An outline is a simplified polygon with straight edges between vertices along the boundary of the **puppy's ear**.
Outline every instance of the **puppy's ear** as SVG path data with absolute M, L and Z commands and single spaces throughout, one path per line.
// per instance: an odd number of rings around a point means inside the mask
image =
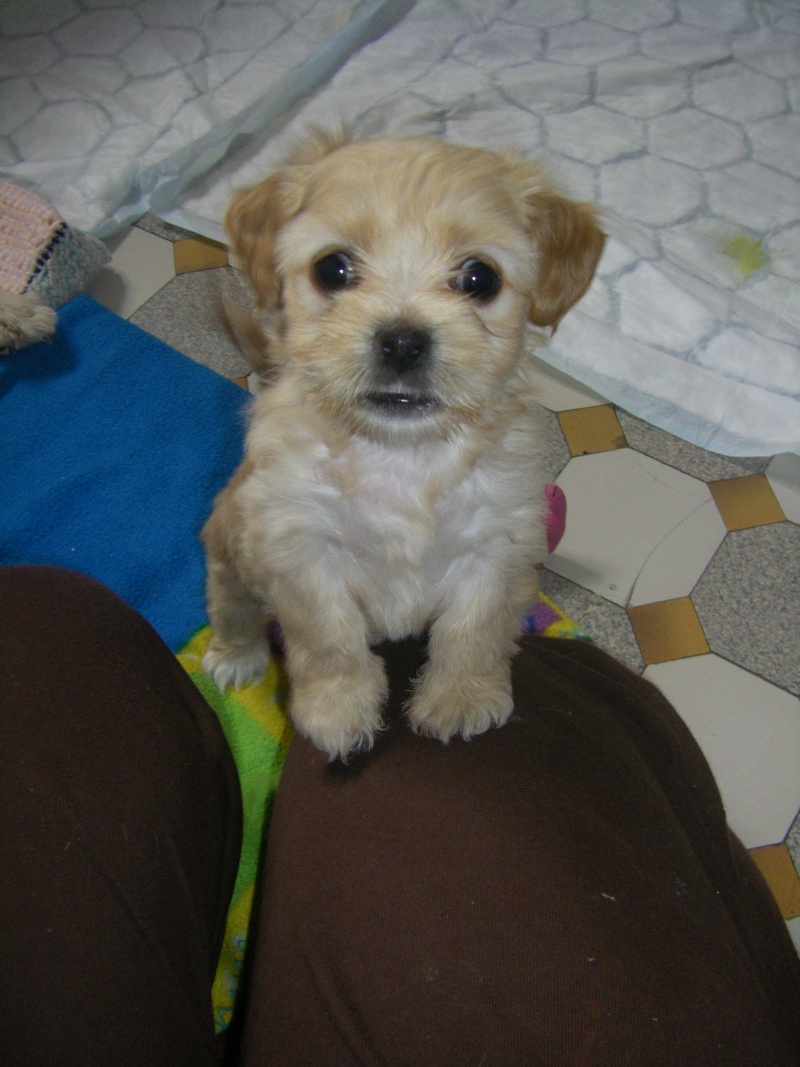
M 224 225 L 230 238 L 231 247 L 239 258 L 255 292 L 257 309 L 269 312 L 276 310 L 280 302 L 280 284 L 275 263 L 275 242 L 280 229 L 294 214 L 288 194 L 291 184 L 283 172 L 268 178 L 257 185 L 237 193 L 229 207 L 224 220 Z
M 572 201 L 548 190 L 539 190 L 526 195 L 528 230 L 538 250 L 539 260 L 529 316 L 531 322 L 542 327 L 550 326 L 554 331 L 568 310 L 584 295 L 590 284 L 605 243 L 605 235 L 598 225 L 596 211 L 591 204 Z
M 347 135 L 344 129 L 328 134 L 320 130 L 313 130 L 292 154 L 285 169 L 269 177 L 255 186 L 240 191 L 234 198 L 225 215 L 224 224 L 234 251 L 241 261 L 255 291 L 257 309 L 273 313 L 280 305 L 280 280 L 277 269 L 275 253 L 277 237 L 281 229 L 301 209 L 308 171 L 311 165 L 346 141 Z

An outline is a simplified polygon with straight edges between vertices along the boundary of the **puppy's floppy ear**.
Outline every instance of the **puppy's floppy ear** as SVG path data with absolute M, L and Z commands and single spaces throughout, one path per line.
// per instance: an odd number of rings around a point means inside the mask
M 333 151 L 347 140 L 346 131 L 342 130 L 329 134 L 320 130 L 313 130 L 292 154 L 285 169 L 236 194 L 225 215 L 224 224 L 234 251 L 241 261 L 255 291 L 258 310 L 270 312 L 277 310 L 280 304 L 280 285 L 275 254 L 277 237 L 281 229 L 302 207 L 307 173 L 311 164 Z
M 276 311 L 280 301 L 280 285 L 275 264 L 275 244 L 278 232 L 294 213 L 287 202 L 287 183 L 283 172 L 268 178 L 257 185 L 237 193 L 227 211 L 224 222 L 233 250 L 239 258 L 256 294 L 256 305 L 259 310 Z
M 528 194 L 525 199 L 529 233 L 538 248 L 539 260 L 529 316 L 531 322 L 542 327 L 550 326 L 554 331 L 567 311 L 583 296 L 590 284 L 605 243 L 605 235 L 598 225 L 596 211 L 591 204 L 574 201 L 542 188 Z

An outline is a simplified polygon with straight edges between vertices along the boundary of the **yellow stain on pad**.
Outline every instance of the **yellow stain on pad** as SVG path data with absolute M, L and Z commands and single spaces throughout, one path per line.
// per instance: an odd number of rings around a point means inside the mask
M 761 240 L 750 237 L 744 234 L 738 234 L 725 239 L 722 243 L 722 250 L 724 254 L 734 260 L 743 275 L 748 278 L 763 269 L 767 262 L 767 255 L 763 247 Z

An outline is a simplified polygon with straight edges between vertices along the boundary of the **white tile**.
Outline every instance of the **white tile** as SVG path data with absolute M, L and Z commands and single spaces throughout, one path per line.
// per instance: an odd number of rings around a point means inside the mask
M 128 318 L 175 276 L 172 242 L 135 227 L 133 227 L 107 240 L 112 256 L 110 262 L 96 274 L 88 293 L 104 306 L 124 318 Z
M 550 365 L 539 357 L 534 356 L 535 378 L 539 392 L 537 398 L 539 403 L 548 410 L 555 412 L 599 405 L 608 402 L 599 395 Z
M 796 523 L 800 523 L 800 455 L 792 453 L 786 453 L 774 457 L 770 462 L 766 471 L 767 477 L 784 512 L 789 520 Z
M 727 812 L 729 824 L 748 849 L 783 842 L 800 806 L 800 699 L 711 654 L 648 667 L 644 675 L 664 692 L 692 731 L 714 772 Z
M 547 568 L 621 606 L 626 606 L 639 576 L 656 550 L 670 533 L 711 499 L 710 492 L 705 484 L 655 460 L 629 449 L 573 458 L 556 481 L 567 496 L 568 520 L 565 534 L 555 553 L 548 557 Z M 653 574 L 658 575 L 657 565 L 653 563 Z M 702 554 L 707 551 L 708 533 Z
M 716 505 L 710 498 L 682 520 L 655 545 L 636 579 L 629 603 L 635 606 L 689 596 L 728 532 Z

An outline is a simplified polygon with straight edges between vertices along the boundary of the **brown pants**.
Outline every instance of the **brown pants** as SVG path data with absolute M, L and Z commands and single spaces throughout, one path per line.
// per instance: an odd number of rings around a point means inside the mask
M 516 716 L 505 728 L 448 746 L 415 737 L 402 722 L 400 705 L 423 654 L 413 643 L 384 648 L 392 682 L 390 725 L 370 755 L 333 767 L 302 739 L 293 742 L 276 799 L 240 1034 L 228 1047 L 229 1063 L 306 1067 L 349 1065 L 541 1065 L 800 1065 L 800 966 L 769 893 L 741 846 L 730 835 L 707 764 L 674 711 L 652 687 L 585 643 L 530 638 L 515 660 Z M 3 568 L 0 582 L 0 1064 L 204 1067 L 217 1059 L 210 1010 L 210 985 L 238 857 L 241 812 L 235 769 L 216 720 L 173 657 L 144 622 L 105 588 L 69 572 L 42 568 Z

